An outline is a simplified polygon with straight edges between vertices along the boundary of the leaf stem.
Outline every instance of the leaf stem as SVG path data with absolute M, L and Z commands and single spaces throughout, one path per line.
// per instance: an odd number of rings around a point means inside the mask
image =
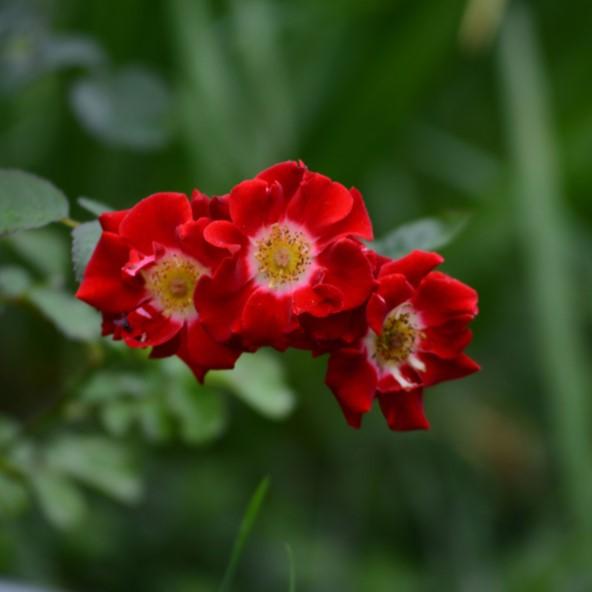
M 81 224 L 77 221 L 69 217 L 67 217 L 60 220 L 58 221 L 62 224 L 70 228 L 75 228 Z

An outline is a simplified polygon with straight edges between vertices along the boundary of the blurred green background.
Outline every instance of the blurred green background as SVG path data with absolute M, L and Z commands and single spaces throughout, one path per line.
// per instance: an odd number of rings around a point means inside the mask
M 217 375 L 207 388 L 197 389 L 187 371 L 173 362 L 152 362 L 96 339 L 95 321 L 67 300 L 76 286 L 70 269 L 68 229 L 54 227 L 0 240 L 0 462 L 0 579 L 72 591 L 198 592 L 217 589 L 248 499 L 263 475 L 271 476 L 271 487 L 238 568 L 234 591 L 288 590 L 291 567 L 298 591 L 389 592 L 395 590 L 592 591 L 592 429 L 590 365 L 592 325 L 592 4 L 586 0 L 555 1 L 451 0 L 169 0 L 5 1 L 0 2 L 0 167 L 24 169 L 49 179 L 68 194 L 76 220 L 93 218 L 75 200 L 81 195 L 121 209 L 158 190 L 225 192 L 236 182 L 279 160 L 301 158 L 312 168 L 363 191 L 379 238 L 416 219 L 431 219 L 406 230 L 404 246 L 442 245 L 449 230 L 468 220 L 444 251 L 446 271 L 479 289 L 481 311 L 469 353 L 484 366 L 480 374 L 429 390 L 426 403 L 431 432 L 390 433 L 376 408 L 359 432 L 348 428 L 323 380 L 326 361 L 298 352 L 262 357 L 232 379 Z M 19 281 L 47 292 L 14 290 Z

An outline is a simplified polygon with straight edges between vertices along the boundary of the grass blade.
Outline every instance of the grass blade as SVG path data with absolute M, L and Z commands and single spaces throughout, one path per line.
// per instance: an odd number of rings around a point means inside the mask
M 260 509 L 269 489 L 270 481 L 269 477 L 265 477 L 259 484 L 249 502 L 241 523 L 224 576 L 219 592 L 229 592 L 236 569 L 246 543 L 258 515 Z
M 585 346 L 576 314 L 576 284 L 566 257 L 574 249 L 566 218 L 557 157 L 554 152 L 544 72 L 530 13 L 524 6 L 511 9 L 502 30 L 499 55 L 499 67 L 504 96 L 508 132 L 515 167 L 517 218 L 528 269 L 533 317 L 536 323 L 541 375 L 548 388 L 550 422 L 555 431 L 556 461 L 560 469 L 564 497 L 575 531 L 586 537 L 592 531 L 592 513 L 588 510 L 592 492 L 589 458 L 590 417 L 587 395 L 589 391 Z

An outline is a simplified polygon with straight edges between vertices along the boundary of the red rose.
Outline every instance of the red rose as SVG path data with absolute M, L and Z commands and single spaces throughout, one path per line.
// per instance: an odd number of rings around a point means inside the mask
M 194 194 L 192 204 L 183 193 L 157 193 L 143 200 L 129 210 L 105 213 L 100 217 L 103 233 L 86 269 L 76 296 L 103 312 L 103 333 L 122 339 L 131 347 L 153 347 L 153 357 L 177 354 L 189 365 L 199 380 L 203 380 L 206 370 L 213 368 L 231 368 L 239 354 L 237 350 L 216 342 L 204 329 L 194 305 L 194 292 L 199 279 L 214 273 L 229 252 L 204 241 L 203 230 L 211 221 L 203 215 L 210 215 L 212 207 L 223 209 L 223 200 L 205 202 L 201 194 Z M 194 220 L 193 212 L 200 216 Z
M 423 388 L 446 380 L 463 377 L 478 370 L 478 365 L 462 352 L 473 337 L 468 325 L 477 313 L 477 293 L 470 287 L 442 273 L 431 271 L 444 260 L 439 254 L 415 251 L 404 258 L 382 264 L 378 273 L 377 290 L 370 298 L 366 307 L 367 331 L 365 336 L 352 346 L 342 347 L 330 355 L 326 381 L 338 400 L 349 423 L 358 428 L 363 414 L 369 411 L 376 396 L 391 428 L 396 430 L 425 429 L 429 425 L 424 415 L 422 399 Z
M 229 219 L 212 222 L 204 231 L 205 239 L 215 246 L 235 252 L 235 257 L 224 262 L 214 275 L 201 278 L 196 295 L 196 307 L 204 323 L 218 339 L 225 341 L 238 336 L 248 350 L 267 344 L 282 349 L 300 342 L 303 332 L 298 318 L 304 315 L 319 319 L 359 307 L 366 301 L 373 285 L 372 269 L 357 238 L 372 239 L 372 227 L 360 193 L 354 189 L 350 190 L 322 175 L 308 171 L 303 163 L 285 162 L 264 171 L 251 180 L 245 181 L 233 188 L 228 197 Z

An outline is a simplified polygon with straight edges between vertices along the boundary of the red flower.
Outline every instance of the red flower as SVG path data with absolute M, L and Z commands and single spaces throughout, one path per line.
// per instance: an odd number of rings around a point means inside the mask
M 390 427 L 395 430 L 426 429 L 429 425 L 424 415 L 422 398 L 423 388 L 447 380 L 463 377 L 478 370 L 479 366 L 462 352 L 473 336 L 467 326 L 477 313 L 477 293 L 470 287 L 442 273 L 431 271 L 444 260 L 439 254 L 416 251 L 401 259 L 385 263 L 379 269 L 377 290 L 369 299 L 366 309 L 367 334 L 354 345 L 334 351 L 330 357 L 326 380 L 339 402 L 350 425 L 359 428 L 363 414 L 369 411 L 376 395 Z
M 223 214 L 224 201 L 219 199 L 204 202 L 205 196 L 195 192 L 191 204 L 185 195 L 177 193 L 157 193 L 143 200 L 129 210 L 105 213 L 100 217 L 103 233 L 86 269 L 76 296 L 103 312 L 103 334 L 113 334 L 115 339 L 122 339 L 131 347 L 153 347 L 153 357 L 177 354 L 189 365 L 200 381 L 210 368 L 231 368 L 239 354 L 237 350 L 218 343 L 204 330 L 194 305 L 194 293 L 198 280 L 214 273 L 229 252 L 205 241 L 202 234 L 210 221 L 206 216 L 216 207 Z
M 301 342 L 303 334 L 298 318 L 304 315 L 319 319 L 361 306 L 367 299 L 374 282 L 371 267 L 357 238 L 372 239 L 372 228 L 360 193 L 354 189 L 350 190 L 322 175 L 308 171 L 303 163 L 285 162 L 265 170 L 252 180 L 244 181 L 235 187 L 228 196 L 229 219 L 212 222 L 204 231 L 205 239 L 214 246 L 225 248 L 235 253 L 235 257 L 225 261 L 214 275 L 200 279 L 195 302 L 204 323 L 220 341 L 238 337 L 247 349 L 254 349 L 262 345 L 272 345 L 279 349 Z

